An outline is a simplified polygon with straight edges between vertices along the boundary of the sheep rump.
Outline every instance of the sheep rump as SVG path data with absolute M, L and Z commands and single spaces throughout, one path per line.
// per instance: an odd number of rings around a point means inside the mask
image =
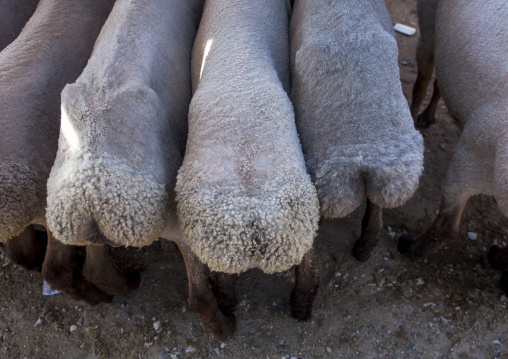
M 289 84 L 287 29 L 288 21 L 288 6 L 283 1 L 254 3 L 209 1 L 206 5 L 194 47 L 192 65 L 194 97 L 191 102 L 189 117 L 189 134 L 185 158 L 177 179 L 178 216 L 185 240 L 197 255 L 211 270 L 229 273 L 238 273 L 257 267 L 267 273 L 279 272 L 301 262 L 303 256 L 311 247 L 316 234 L 319 215 L 317 195 L 306 169 L 294 121 L 294 111 L 287 95 Z
M 291 25 L 292 53 L 292 75 L 293 83 L 291 97 L 295 106 L 296 121 L 309 171 L 317 190 L 321 206 L 321 216 L 329 218 L 343 217 L 358 207 L 366 196 L 374 203 L 381 207 L 393 208 L 401 205 L 411 197 L 418 187 L 419 177 L 423 169 L 423 138 L 413 127 L 407 103 L 402 93 L 397 64 L 397 46 L 385 7 L 372 0 L 331 2 L 326 0 L 309 2 L 300 1 L 296 4 Z

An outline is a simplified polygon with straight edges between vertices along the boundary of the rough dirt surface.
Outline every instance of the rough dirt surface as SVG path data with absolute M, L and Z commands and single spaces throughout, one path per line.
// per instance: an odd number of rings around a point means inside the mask
M 316 243 L 320 273 L 320 290 L 315 302 L 312 321 L 299 322 L 289 317 L 289 299 L 293 282 L 293 270 L 270 276 L 254 270 L 241 275 L 238 281 L 237 331 L 226 344 L 215 340 L 188 309 L 186 272 L 182 258 L 176 246 L 170 242 L 160 242 L 143 249 L 116 249 L 115 254 L 123 263 L 131 260 L 144 266 L 144 281 L 139 289 L 128 297 L 115 299 L 112 303 L 90 307 L 58 295 L 42 297 L 42 278 L 25 273 L 10 263 L 0 250 L 0 358 L 287 358 L 508 358 L 508 324 L 507 299 L 497 287 L 500 274 L 489 266 L 486 256 L 490 243 L 507 241 L 508 220 L 502 216 L 493 198 L 481 196 L 471 199 L 462 220 L 460 241 L 423 261 L 411 262 L 396 251 L 397 237 L 401 232 L 420 233 L 431 224 L 439 207 L 441 186 L 460 132 L 442 103 L 438 111 L 438 123 L 423 132 L 425 139 L 425 170 L 417 194 L 404 207 L 384 212 L 384 226 L 379 244 L 366 264 L 357 263 L 351 254 L 352 244 L 359 235 L 364 206 L 345 219 L 323 222 Z M 401 77 L 405 95 L 409 96 L 416 73 L 415 52 L 418 33 L 411 37 L 397 34 L 400 50 Z M 393 21 L 417 27 L 416 0 L 386 0 Z M 468 239 L 467 232 L 477 233 L 477 240 Z

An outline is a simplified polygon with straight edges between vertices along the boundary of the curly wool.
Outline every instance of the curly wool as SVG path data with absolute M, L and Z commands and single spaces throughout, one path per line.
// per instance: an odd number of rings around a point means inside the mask
M 198 186 L 183 186 L 178 189 L 178 211 L 182 229 L 193 251 L 206 262 L 210 269 L 228 273 L 238 273 L 257 267 L 267 273 L 280 272 L 300 263 L 302 257 L 312 246 L 314 236 L 317 230 L 318 219 L 316 215 L 318 208 L 315 192 L 309 189 L 307 176 L 297 176 L 291 171 L 280 171 L 276 177 L 268 181 L 255 181 L 248 189 L 231 181 L 205 188 Z
M 21 233 L 44 208 L 44 195 L 45 189 L 39 178 L 47 178 L 37 168 L 22 164 L 9 164 L 1 163 L 0 169 L 0 242 L 5 242 L 9 239 Z
M 195 93 L 190 105 L 189 120 L 189 134 L 184 162 L 177 177 L 178 214 L 184 238 L 199 258 L 213 270 L 230 273 L 239 273 L 256 267 L 268 273 L 279 272 L 301 262 L 302 257 L 311 247 L 316 234 L 319 217 L 319 208 L 316 191 L 307 173 L 294 121 L 294 113 L 286 91 L 289 86 L 287 27 L 288 9 L 283 2 L 263 1 L 225 1 L 207 1 L 193 52 L 192 70 Z
M 313 2 L 297 1 L 291 24 L 291 66 L 293 83 L 291 96 L 295 109 L 296 121 L 309 171 L 317 189 L 323 217 L 343 217 L 358 207 L 366 196 L 374 203 L 382 207 L 393 207 L 401 205 L 410 198 L 417 189 L 419 177 L 423 169 L 423 143 L 421 135 L 414 129 L 407 103 L 402 93 L 397 64 L 397 46 L 391 32 L 386 31 L 386 9 L 374 0 L 346 0 L 338 2 L 322 0 Z
M 99 156 L 88 154 L 78 155 L 74 158 L 68 158 L 64 167 L 59 167 L 57 171 L 53 169 L 48 182 L 48 193 L 46 215 L 47 224 L 56 238 L 66 244 L 81 245 L 87 244 L 87 239 L 100 232 L 110 241 L 118 245 L 141 246 L 150 244 L 157 239 L 164 226 L 168 195 L 165 187 L 157 182 L 148 174 L 137 171 L 113 156 L 103 153 Z

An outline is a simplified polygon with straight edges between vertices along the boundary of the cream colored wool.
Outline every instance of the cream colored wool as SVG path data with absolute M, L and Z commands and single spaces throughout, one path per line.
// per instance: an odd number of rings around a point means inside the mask
M 331 218 L 343 217 L 357 208 L 366 196 L 374 203 L 382 207 L 394 207 L 402 205 L 416 191 L 423 164 L 423 144 L 421 135 L 414 129 L 408 106 L 402 92 L 397 61 L 398 55 L 397 46 L 387 12 L 382 0 L 348 0 L 340 1 L 324 0 L 304 1 L 296 0 L 290 29 L 291 41 L 292 100 L 295 107 L 296 121 L 308 168 L 317 190 L 321 206 L 321 215 Z
M 494 195 L 501 211 L 508 216 L 508 43 L 508 1 L 459 2 L 453 1 L 434 0 L 425 2 L 419 1 L 418 10 L 421 17 L 420 26 L 422 36 L 419 42 L 419 56 L 434 56 L 435 70 L 441 94 L 450 112 L 458 121 L 463 130 L 448 170 L 443 188 L 443 197 L 453 204 L 461 205 L 471 196 L 478 194 Z
M 112 6 L 112 1 L 92 0 L 41 0 L 35 12 L 17 38 L 0 53 L 0 231 L 0 241 L 3 242 L 20 233 L 29 225 L 33 223 L 44 224 L 47 179 L 57 151 L 60 111 L 60 94 L 66 83 L 74 81 L 85 66 L 96 38 Z
M 181 0 L 118 0 L 100 34 L 88 64 L 76 83 L 66 86 L 62 94 L 62 123 L 57 157 L 48 182 L 47 221 L 56 238 L 67 244 L 84 244 L 94 241 L 96 233 L 105 236 L 109 243 L 128 246 L 141 246 L 150 244 L 160 236 L 167 222 L 171 222 L 176 213 L 170 211 L 177 171 L 181 164 L 186 140 L 188 108 L 191 96 L 190 55 L 202 9 L 202 0 L 185 1 Z
M 184 162 L 178 176 L 177 187 L 178 214 L 184 238 L 199 258 L 213 270 L 230 273 L 239 273 L 252 268 L 258 268 L 268 273 L 283 271 L 300 262 L 304 254 L 311 248 L 317 229 L 319 210 L 316 192 L 307 173 L 294 121 L 293 109 L 286 92 L 289 86 L 288 53 L 288 5 L 283 1 L 215 1 L 207 1 L 193 51 L 192 70 L 194 96 L 191 103 L 189 117 L 189 135 Z

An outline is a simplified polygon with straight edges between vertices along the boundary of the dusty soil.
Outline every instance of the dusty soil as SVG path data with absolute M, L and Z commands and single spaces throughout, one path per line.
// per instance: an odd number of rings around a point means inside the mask
M 359 264 L 351 255 L 352 244 L 359 234 L 364 206 L 345 219 L 323 222 L 316 243 L 321 284 L 311 322 L 299 322 L 289 317 L 289 298 L 293 282 L 292 270 L 271 277 L 255 270 L 244 274 L 238 280 L 237 331 L 228 342 L 222 343 L 213 339 L 187 308 L 187 282 L 183 260 L 175 245 L 169 242 L 159 242 L 147 248 L 114 250 L 122 261 L 132 260 L 145 266 L 144 281 L 138 291 L 125 298 L 115 298 L 112 303 L 90 307 L 58 295 L 42 296 L 42 280 L 39 276 L 26 274 L 10 263 L 0 250 L 0 358 L 13 358 L 287 358 L 508 358 L 508 324 L 507 299 L 497 287 L 500 275 L 488 265 L 486 251 L 494 239 L 501 242 L 507 239 L 508 220 L 503 217 L 492 198 L 481 196 L 470 200 L 462 220 L 460 241 L 423 261 L 412 262 L 401 256 L 396 249 L 397 236 L 404 231 L 419 234 L 431 224 L 439 207 L 441 185 L 460 132 L 442 103 L 438 110 L 439 122 L 423 133 L 425 140 L 425 170 L 418 192 L 404 207 L 384 212 L 384 226 L 380 242 L 367 263 Z M 401 77 L 405 95 L 409 96 L 416 75 L 415 52 L 418 33 L 411 37 L 397 34 L 400 50 Z M 386 0 L 392 21 L 417 26 L 415 0 Z M 468 239 L 467 232 L 477 233 L 477 240 Z

